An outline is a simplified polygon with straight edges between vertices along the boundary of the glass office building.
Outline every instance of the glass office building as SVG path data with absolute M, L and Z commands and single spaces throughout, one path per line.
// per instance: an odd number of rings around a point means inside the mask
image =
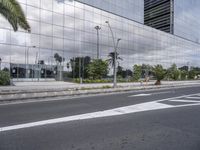
M 199 27 L 198 19 L 186 22 L 185 21 L 186 17 L 181 16 L 186 6 L 182 2 L 183 0 L 178 0 L 175 2 L 175 8 L 180 9 L 180 13 L 175 13 L 175 20 L 174 35 L 144 25 L 144 0 L 76 0 L 19 0 L 20 3 L 26 15 L 31 27 L 31 33 L 28 33 L 21 29 L 17 32 L 13 32 L 12 28 L 4 18 L 0 17 L 0 58 L 2 59 L 1 68 L 7 68 L 11 69 L 12 78 L 54 78 L 59 76 L 59 70 L 71 72 L 72 68 L 70 61 L 78 57 L 84 57 L 88 56 L 92 59 L 97 58 L 97 31 L 94 27 L 98 25 L 102 28 L 99 31 L 99 40 L 100 58 L 104 60 L 108 59 L 108 54 L 114 51 L 114 48 L 111 33 L 105 21 L 109 21 L 111 27 L 116 41 L 119 37 L 121 40 L 117 49 L 119 54 L 124 60 L 119 62 L 123 68 L 132 70 L 133 64 L 147 64 L 152 65 L 161 64 L 165 67 L 168 67 L 175 62 L 180 67 L 189 65 L 192 66 L 200 66 L 199 60 L 200 54 L 200 46 L 198 40 L 199 35 L 195 28 L 190 27 Z M 58 62 L 54 59 L 55 53 L 62 57 L 62 61 Z M 192 0 L 196 6 L 200 6 L 195 4 L 199 0 Z M 176 4 L 181 1 L 181 7 Z M 194 17 L 198 14 L 196 9 Z M 195 33 L 189 32 L 194 30 Z M 177 17 L 181 19 L 176 20 Z M 180 22 L 185 22 L 184 24 Z
M 174 34 L 173 33 L 173 29 L 174 11 L 174 0 L 144 0 L 144 24 L 160 30 L 163 31 Z
M 191 1 L 185 0 L 144 0 L 144 16 L 145 14 L 144 20 L 144 24 L 148 26 L 150 26 L 159 30 L 167 32 L 195 42 L 199 43 L 200 31 L 200 18 L 199 11 L 200 1 L 196 0 L 189 0 Z
M 200 43 L 200 5 L 200 1 L 198 0 L 175 0 L 174 3 L 174 11 L 175 9 L 174 18 L 174 34 L 179 36 L 190 40 L 195 42 Z

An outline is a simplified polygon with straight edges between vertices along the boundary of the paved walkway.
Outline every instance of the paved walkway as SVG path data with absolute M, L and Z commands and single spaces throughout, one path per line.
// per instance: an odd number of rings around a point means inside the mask
M 135 83 L 118 83 L 118 88 L 112 89 L 114 88 L 104 88 L 102 87 L 108 86 L 112 87 L 113 83 L 88 84 L 80 84 L 65 82 L 54 82 L 56 81 L 48 82 L 17 82 L 16 81 L 15 86 L 8 86 L 0 87 L 0 102 L 6 102 L 10 101 L 30 99 L 43 98 L 51 97 L 66 96 L 84 95 L 89 94 L 111 93 L 115 92 L 119 92 L 137 90 L 149 89 L 162 88 L 168 88 L 188 86 L 195 86 L 195 85 L 199 86 L 200 84 L 200 80 L 195 80 L 197 81 L 163 81 L 161 86 L 156 86 L 154 85 L 155 81 L 151 81 L 147 83 L 133 82 Z
M 44 91 L 53 90 L 57 91 L 69 89 L 74 89 L 93 88 L 101 88 L 105 86 L 110 86 L 111 88 L 113 84 L 111 83 L 107 83 L 89 84 L 80 84 L 67 82 L 57 81 L 53 81 L 49 82 L 14 82 L 15 86 L 0 86 L 0 92 L 17 91 L 31 91 L 29 90 L 38 91 Z M 162 81 L 162 86 L 168 86 L 189 85 L 193 85 L 200 84 L 200 80 L 195 80 L 197 81 Z M 125 83 L 119 83 L 117 84 L 119 88 L 127 87 L 145 87 L 154 86 L 155 81 L 151 81 L 147 83 L 146 82 L 142 83 L 141 82 Z

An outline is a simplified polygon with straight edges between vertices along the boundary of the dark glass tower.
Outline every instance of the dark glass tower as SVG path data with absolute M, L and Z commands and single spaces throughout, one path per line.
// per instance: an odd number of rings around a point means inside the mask
M 174 32 L 174 0 L 144 0 L 144 24 L 165 32 L 173 34 Z

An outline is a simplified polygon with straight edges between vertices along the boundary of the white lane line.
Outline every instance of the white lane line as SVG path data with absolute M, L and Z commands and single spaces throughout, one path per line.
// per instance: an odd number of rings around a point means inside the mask
M 175 102 L 179 102 L 192 103 L 200 103 L 200 101 L 190 100 L 176 99 L 171 100 L 169 101 Z
M 200 97 L 190 96 L 191 97 L 187 97 L 185 98 L 194 99 L 199 99 L 200 101 Z
M 175 107 L 173 106 L 159 103 L 155 102 L 148 102 L 146 103 L 138 104 L 136 105 L 132 105 L 124 107 L 121 107 L 113 109 L 102 111 L 97 112 L 89 113 L 78 115 L 65 117 L 53 119 L 46 120 L 35 122 L 28 123 L 16 125 L 11 126 L 3 127 L 0 128 L 0 132 L 1 132 L 20 129 L 33 127 L 46 125 L 60 123 L 68 122 L 73 121 L 88 119 L 98 118 L 114 116 L 122 115 L 127 114 L 139 112 L 146 111 L 162 109 Z
M 157 102 L 160 102 L 168 100 L 179 99 L 189 97 L 194 96 L 198 94 L 200 95 L 199 93 L 195 93 L 197 94 L 192 94 L 179 96 L 175 97 L 166 98 L 166 99 L 157 100 Z
M 146 96 L 157 95 L 161 94 L 172 93 L 172 91 L 163 91 L 165 92 L 161 92 L 147 93 L 148 94 L 145 93 L 133 95 L 127 96 L 130 97 L 139 97 Z
M 138 94 L 129 96 L 127 97 L 140 97 L 147 96 L 151 96 L 153 94 Z

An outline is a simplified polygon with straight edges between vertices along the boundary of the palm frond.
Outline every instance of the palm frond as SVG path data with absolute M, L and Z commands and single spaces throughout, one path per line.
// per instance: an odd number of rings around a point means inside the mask
M 8 20 L 8 21 L 11 25 L 12 26 L 14 31 L 17 31 L 18 29 L 17 23 L 17 19 L 16 16 L 15 16 L 10 13 L 9 12 L 7 9 L 3 8 L 0 7 L 0 15 L 1 13 L 3 17 Z
M 115 61 L 114 63 L 115 53 L 114 52 L 110 52 L 108 55 L 109 59 L 107 59 L 109 62 L 109 66 L 110 64 L 113 68 L 114 66 Z M 120 63 L 119 62 L 120 59 L 122 61 L 123 60 L 120 56 L 119 58 L 119 53 L 116 53 L 116 62 L 118 65 L 118 67 Z
M 12 26 L 15 32 L 16 31 L 17 31 L 19 26 L 24 29 L 30 32 L 30 27 L 26 19 L 23 11 L 21 7 L 17 1 L 15 0 L 0 0 L 0 14 L 2 14 L 8 21 Z
M 18 22 L 19 26 L 26 30 L 30 32 L 30 27 L 27 21 L 24 13 L 21 7 L 17 1 L 15 0 L 10 0 L 15 9 L 16 14 L 18 17 Z

